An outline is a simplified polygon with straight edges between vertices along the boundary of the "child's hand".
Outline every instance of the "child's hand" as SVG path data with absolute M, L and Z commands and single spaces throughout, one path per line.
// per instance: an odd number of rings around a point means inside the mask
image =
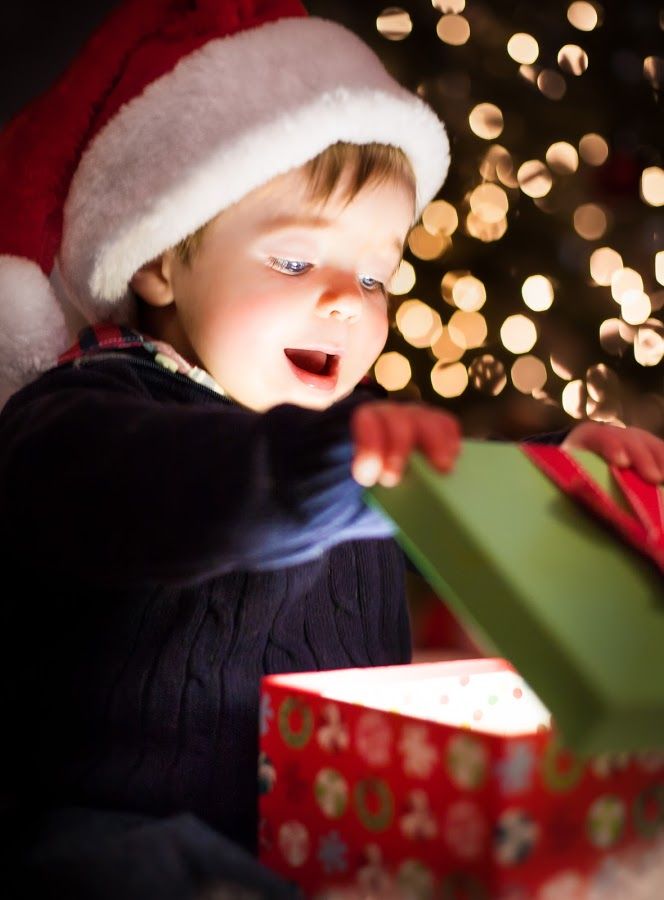
M 621 467 L 632 467 L 643 479 L 653 483 L 664 482 L 664 441 L 647 431 L 636 427 L 623 428 L 602 423 L 587 421 L 575 427 L 562 444 L 562 449 L 579 448 L 595 452 L 609 463 Z
M 456 417 L 432 407 L 417 403 L 399 403 L 381 401 L 362 404 L 355 409 L 351 418 L 351 430 L 355 450 L 352 466 L 352 476 L 360 484 L 368 488 L 377 482 L 386 487 L 394 486 L 400 481 L 409 455 L 415 449 L 421 450 L 432 465 L 445 473 L 452 468 L 460 448 L 460 428 Z

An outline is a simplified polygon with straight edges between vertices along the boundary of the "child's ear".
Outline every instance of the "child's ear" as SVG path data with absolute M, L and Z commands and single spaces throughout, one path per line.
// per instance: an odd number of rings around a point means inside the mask
M 152 306 L 157 307 L 167 306 L 173 302 L 174 296 L 171 279 L 171 258 L 168 251 L 143 266 L 133 275 L 130 281 L 130 287 L 143 301 Z

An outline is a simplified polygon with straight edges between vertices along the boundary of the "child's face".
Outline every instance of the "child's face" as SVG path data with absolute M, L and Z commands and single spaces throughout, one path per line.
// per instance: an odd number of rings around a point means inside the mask
M 261 412 L 283 402 L 320 410 L 347 395 L 368 371 L 385 345 L 388 327 L 385 287 L 401 258 L 402 247 L 413 218 L 414 200 L 411 189 L 402 183 L 367 184 L 351 202 L 342 200 L 338 189 L 325 204 L 315 203 L 309 198 L 305 176 L 299 168 L 277 178 L 268 185 L 253 192 L 211 221 L 189 267 L 169 250 L 162 261 L 172 292 L 171 323 L 166 337 L 181 353 L 206 369 L 232 398 L 247 407 Z

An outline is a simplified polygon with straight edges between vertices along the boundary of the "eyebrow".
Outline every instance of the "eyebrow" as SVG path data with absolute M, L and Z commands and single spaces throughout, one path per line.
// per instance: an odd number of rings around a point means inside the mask
M 264 233 L 269 234 L 279 231 L 297 227 L 322 229 L 328 227 L 333 224 L 333 220 L 318 216 L 286 215 L 273 218 L 267 222 Z M 402 257 L 405 247 L 405 241 L 400 241 L 396 236 L 391 244 Z

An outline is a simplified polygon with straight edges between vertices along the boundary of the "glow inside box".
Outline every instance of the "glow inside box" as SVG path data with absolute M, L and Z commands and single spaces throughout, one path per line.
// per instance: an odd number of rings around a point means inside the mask
M 515 670 L 501 658 L 270 676 L 263 679 L 261 711 L 260 793 L 260 852 L 263 863 L 302 886 L 307 897 L 324 896 L 331 890 L 369 891 L 385 897 L 502 897 L 553 898 L 563 876 L 569 897 L 621 897 L 600 889 L 616 878 L 664 878 L 664 846 L 659 842 L 664 821 L 664 753 L 604 754 L 581 760 L 562 745 L 547 709 Z

